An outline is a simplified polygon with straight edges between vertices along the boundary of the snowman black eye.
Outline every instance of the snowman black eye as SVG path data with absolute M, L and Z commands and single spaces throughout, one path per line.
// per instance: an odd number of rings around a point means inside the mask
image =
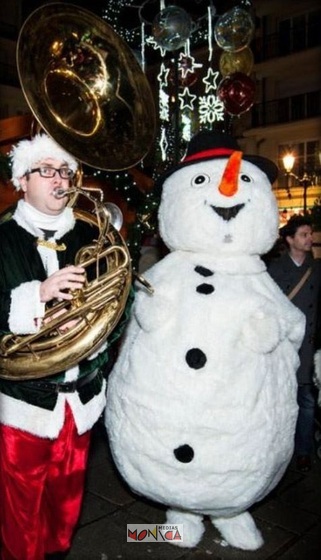
M 191 180 L 191 185 L 197 187 L 201 187 L 210 182 L 210 177 L 206 174 L 202 173 L 204 174 L 199 174 L 193 177 L 192 182 Z
M 252 178 L 249 176 L 243 173 L 243 174 L 240 175 L 240 179 L 245 182 L 249 182 L 248 183 L 252 182 Z

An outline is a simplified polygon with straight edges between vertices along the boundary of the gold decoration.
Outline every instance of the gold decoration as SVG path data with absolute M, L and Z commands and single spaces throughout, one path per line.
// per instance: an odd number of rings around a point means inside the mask
M 64 243 L 60 244 L 55 243 L 48 240 L 40 239 L 37 240 L 37 245 L 39 246 L 43 246 L 56 251 L 64 251 L 66 250 L 66 246 Z

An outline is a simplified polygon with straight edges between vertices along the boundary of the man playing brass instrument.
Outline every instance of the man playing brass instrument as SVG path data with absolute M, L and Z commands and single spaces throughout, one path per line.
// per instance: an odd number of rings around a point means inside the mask
M 64 557 L 70 547 L 73 532 L 80 513 L 91 429 L 101 414 L 105 405 L 106 382 L 101 370 L 109 359 L 105 343 L 92 355 L 65 371 L 35 380 L 17 380 L 0 379 L 0 490 L 1 560 L 39 560 Z M 84 267 L 71 265 L 79 248 L 93 241 L 97 236 L 97 229 L 87 223 L 76 220 L 72 208 L 66 206 L 67 197 L 56 195 L 67 190 L 78 166 L 75 159 L 44 133 L 29 140 L 22 140 L 12 150 L 12 181 L 16 188 L 23 190 L 23 197 L 19 202 L 11 218 L 0 225 L 0 333 L 28 334 L 38 331 L 44 319 L 46 304 L 57 300 L 69 300 L 73 297 L 68 291 L 83 287 L 85 279 Z M 71 328 L 67 321 L 62 330 Z

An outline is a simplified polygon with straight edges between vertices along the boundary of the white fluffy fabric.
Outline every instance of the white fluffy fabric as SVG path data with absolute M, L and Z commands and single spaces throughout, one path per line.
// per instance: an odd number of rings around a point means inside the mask
M 212 518 L 212 522 L 218 529 L 225 540 L 230 544 L 239 548 L 247 550 L 256 550 L 261 547 L 264 542 L 261 533 L 257 528 L 253 519 L 247 511 L 241 514 L 231 518 Z
M 34 165 L 46 158 L 51 158 L 59 160 L 65 163 L 75 172 L 78 168 L 78 164 L 74 157 L 67 152 L 51 138 L 44 134 L 38 134 L 30 140 L 22 140 L 13 148 L 10 154 L 12 165 L 12 181 L 17 190 L 20 190 L 20 183 L 19 179 L 24 176 L 27 171 L 32 169 Z
M 183 533 L 182 540 L 172 541 L 170 543 L 180 547 L 189 548 L 197 546 L 203 535 L 205 528 L 203 523 L 203 519 L 202 515 L 186 512 L 180 510 L 168 509 L 166 513 L 166 525 L 172 525 L 183 524 Z
M 165 181 L 159 213 L 162 238 L 172 252 L 146 272 L 146 278 L 154 288 L 153 296 L 143 288 L 139 289 L 119 358 L 109 378 L 106 413 L 106 422 L 112 453 L 119 471 L 134 491 L 184 514 L 193 514 L 191 546 L 195 546 L 202 535 L 201 522 L 197 516 L 209 515 L 231 546 L 251 550 L 260 547 L 263 540 L 247 510 L 271 491 L 281 479 L 292 456 L 297 412 L 296 370 L 299 364 L 298 354 L 305 328 L 305 317 L 284 295 L 268 274 L 260 255 L 269 250 L 278 235 L 278 210 L 267 176 L 251 163 L 242 162 L 238 192 L 228 197 L 219 192 L 218 185 L 227 161 L 218 159 L 190 165 L 177 171 Z M 237 210 L 233 218 L 226 220 L 220 214 L 223 209 Z
M 23 228 L 33 235 L 40 238 L 44 238 L 44 233 L 41 228 L 46 229 L 55 230 L 54 239 L 59 239 L 74 227 L 75 223 L 75 218 L 73 213 L 73 209 L 69 207 L 65 207 L 59 215 L 50 216 L 41 212 L 33 207 L 22 199 L 19 200 L 15 211 L 12 218 Z
M 2 424 L 18 428 L 26 431 L 40 437 L 55 439 L 58 435 L 63 426 L 65 415 L 65 407 L 67 401 L 71 408 L 77 429 L 78 433 L 82 434 L 89 430 L 99 418 L 105 406 L 106 400 L 106 383 L 104 380 L 102 391 L 87 403 L 83 405 L 80 400 L 78 394 L 74 393 L 59 394 L 57 403 L 53 411 L 40 408 L 3 394 L 1 396 L 0 419 Z
M 10 331 L 16 334 L 28 334 L 37 333 L 39 330 L 41 322 L 37 322 L 36 319 L 43 317 L 45 312 L 45 304 L 40 301 L 40 281 L 35 280 L 21 284 L 11 292 L 11 303 L 9 317 L 9 327 Z M 21 311 L 23 308 L 23 314 Z
M 318 400 L 318 404 L 321 408 L 321 349 L 315 353 L 314 360 L 315 369 L 314 372 L 314 377 L 315 383 L 319 391 Z

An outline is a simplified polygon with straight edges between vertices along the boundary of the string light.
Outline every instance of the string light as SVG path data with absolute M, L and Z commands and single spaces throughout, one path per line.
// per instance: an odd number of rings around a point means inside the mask
M 133 5 L 133 0 L 114 0 L 116 1 L 109 0 L 108 5 L 102 12 L 102 19 L 106 20 L 109 25 L 130 45 L 135 45 L 139 44 L 141 39 L 140 34 L 141 30 L 137 28 L 130 29 L 121 25 L 120 21 L 120 17 L 122 13 L 126 13 L 130 7 L 136 10 L 137 6 Z
M 183 138 L 185 142 L 189 142 L 192 136 L 192 120 L 189 114 L 183 113 L 182 118 L 182 138 Z
M 142 68 L 145 73 L 145 67 L 146 63 L 145 58 L 145 25 L 142 21 L 141 28 L 141 50 Z
M 169 97 L 167 93 L 162 89 L 160 89 L 159 92 L 159 114 L 160 120 L 169 122 Z
M 155 62 L 155 53 L 160 56 L 160 68 L 157 76 L 158 90 L 158 114 L 159 122 L 158 145 L 159 151 L 157 155 L 163 163 L 156 164 L 154 170 L 155 174 L 159 173 L 159 167 L 170 164 L 177 152 L 177 122 L 174 118 L 175 110 L 171 105 L 179 104 L 179 131 L 180 139 L 185 143 L 189 142 L 194 132 L 202 126 L 211 125 L 216 121 L 224 121 L 224 107 L 216 95 L 219 72 L 209 67 L 203 81 L 205 94 L 201 96 L 194 94 L 191 88 L 197 80 L 196 72 L 202 68 L 203 64 L 198 63 L 190 52 L 192 40 L 194 48 L 207 42 L 208 46 L 208 59 L 211 64 L 213 56 L 213 35 L 212 22 L 215 12 L 213 6 L 208 7 L 204 15 L 195 23 L 192 35 L 186 42 L 175 60 L 177 73 L 173 78 L 180 81 L 175 87 L 181 89 L 173 94 L 171 89 L 174 84 L 170 80 L 173 61 L 169 59 L 167 50 L 159 45 L 153 36 L 147 33 L 147 22 L 141 16 L 141 4 L 134 0 L 109 0 L 108 5 L 103 13 L 103 17 L 125 41 L 130 46 L 134 49 L 140 49 L 141 64 L 144 72 L 149 61 Z M 143 194 L 139 189 L 131 176 L 126 172 L 116 174 L 106 173 L 105 177 L 124 198 L 130 207 L 136 208 L 136 222 L 129 225 L 127 243 L 133 259 L 134 267 L 140 256 L 140 249 L 143 235 L 150 232 L 157 220 L 149 217 L 154 215 L 159 203 L 153 194 L 149 195 Z M 121 16 L 125 15 L 123 21 L 128 21 L 127 15 L 130 9 L 137 9 L 140 22 L 136 28 L 132 29 L 123 27 L 120 22 Z M 159 0 L 159 11 L 165 10 L 165 0 Z
M 212 18 L 212 11 L 211 6 L 208 6 L 208 48 L 209 52 L 208 61 L 210 61 L 212 60 L 213 52 L 213 37 Z

